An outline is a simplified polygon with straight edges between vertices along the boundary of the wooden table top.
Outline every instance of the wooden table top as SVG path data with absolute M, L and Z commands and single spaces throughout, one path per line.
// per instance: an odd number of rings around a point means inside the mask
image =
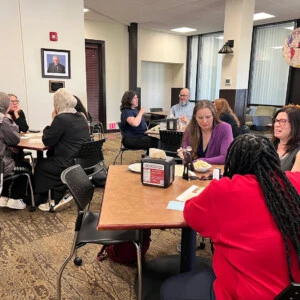
M 25 149 L 35 150 L 40 151 L 47 150 L 49 146 L 45 146 L 42 141 L 42 132 L 39 133 L 21 133 L 20 136 L 20 142 L 18 145 L 18 147 Z
M 168 188 L 162 188 L 150 186 L 146 186 L 141 183 L 141 174 L 129 171 L 127 165 L 111 165 L 109 168 L 98 226 L 99 230 L 104 229 L 115 230 L 122 229 L 163 228 L 178 228 L 187 227 L 183 217 L 182 211 L 170 210 L 166 208 L 170 200 L 174 200 L 188 188 L 192 185 L 196 185 L 200 187 L 204 187 L 208 185 L 210 181 L 202 181 L 198 180 L 188 181 L 182 179 L 182 177 L 176 177 L 173 183 Z M 214 166 L 206 173 L 198 173 L 198 175 L 208 174 L 214 167 L 223 168 L 223 166 Z
M 150 112 L 146 113 L 149 114 L 162 116 L 166 117 L 164 116 L 168 116 L 169 112 L 167 111 L 159 111 L 155 112 Z

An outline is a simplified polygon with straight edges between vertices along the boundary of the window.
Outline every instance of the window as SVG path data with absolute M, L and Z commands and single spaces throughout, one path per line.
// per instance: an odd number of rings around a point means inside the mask
M 219 49 L 223 46 L 223 33 L 214 33 L 200 36 L 193 36 L 190 45 L 190 57 L 188 69 L 189 73 L 188 86 L 191 92 L 191 99 L 199 100 L 203 99 L 214 100 L 215 98 L 219 98 L 219 93 L 221 76 L 222 56 L 218 54 Z
M 261 26 L 255 27 L 253 33 L 253 47 L 252 51 L 249 84 L 249 93 L 248 104 L 280 105 L 278 106 L 285 105 L 286 101 L 286 94 L 289 71 L 289 66 L 285 61 L 282 54 L 282 47 L 286 38 L 295 27 L 295 22 L 289 22 L 287 23 L 276 24 L 265 26 Z

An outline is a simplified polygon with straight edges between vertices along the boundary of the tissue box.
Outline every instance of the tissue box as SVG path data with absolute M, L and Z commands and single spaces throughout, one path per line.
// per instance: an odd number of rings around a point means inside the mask
M 165 188 L 169 186 L 174 180 L 175 172 L 175 158 L 166 156 L 168 157 L 165 159 L 158 159 L 147 157 L 143 158 L 141 162 L 141 180 L 142 184 L 152 186 L 160 187 Z

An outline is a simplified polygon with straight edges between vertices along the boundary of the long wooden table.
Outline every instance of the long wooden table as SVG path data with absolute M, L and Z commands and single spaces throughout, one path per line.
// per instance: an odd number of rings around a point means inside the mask
M 48 146 L 45 146 L 42 141 L 42 132 L 38 132 L 40 133 L 21 133 L 20 136 L 20 142 L 17 146 L 20 148 L 24 149 L 35 150 L 37 151 L 37 159 L 42 158 L 43 156 L 43 151 L 48 149 Z
M 138 173 L 134 173 L 128 170 L 128 166 L 122 165 L 111 165 L 109 167 L 98 225 L 97 230 L 109 230 L 157 228 L 159 229 L 168 228 L 182 228 L 180 266 L 180 272 L 192 270 L 196 264 L 196 234 L 186 223 L 183 217 L 182 211 L 173 210 L 167 209 L 169 201 L 173 200 L 193 184 L 203 188 L 211 182 L 209 180 L 203 181 L 198 180 L 188 181 L 176 176 L 174 181 L 169 187 L 165 188 L 146 186 L 141 183 L 141 175 Z M 223 169 L 223 166 L 217 165 L 211 168 L 207 173 L 198 173 L 199 176 L 206 175 L 211 172 L 213 168 L 219 168 Z

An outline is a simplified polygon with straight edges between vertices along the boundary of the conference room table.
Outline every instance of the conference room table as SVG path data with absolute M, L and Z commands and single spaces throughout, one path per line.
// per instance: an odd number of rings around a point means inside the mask
M 181 202 L 174 200 L 192 185 L 200 187 L 206 187 L 210 182 L 210 180 L 196 180 L 188 181 L 183 179 L 182 176 L 175 176 L 175 179 L 169 187 L 163 188 L 143 185 L 141 182 L 141 174 L 130 171 L 127 165 L 110 165 L 107 178 L 97 230 L 104 230 L 148 229 L 181 228 L 181 253 L 179 263 L 179 272 L 184 272 L 192 270 L 195 266 L 196 262 L 196 232 L 187 226 L 181 210 L 171 209 L 167 209 L 170 201 L 174 204 Z M 215 165 L 205 173 L 196 173 L 199 177 L 210 174 L 213 168 L 219 168 L 223 169 L 223 166 Z M 143 290 L 144 288 L 144 266 L 143 268 Z M 176 268 L 172 259 L 172 269 Z
M 36 133 L 29 132 L 25 133 L 21 133 L 20 136 L 20 143 L 16 146 L 23 149 L 34 150 L 37 152 L 37 159 L 39 159 L 43 157 L 43 151 L 48 149 L 49 147 L 44 145 L 42 141 L 42 137 L 43 133 L 41 132 Z

